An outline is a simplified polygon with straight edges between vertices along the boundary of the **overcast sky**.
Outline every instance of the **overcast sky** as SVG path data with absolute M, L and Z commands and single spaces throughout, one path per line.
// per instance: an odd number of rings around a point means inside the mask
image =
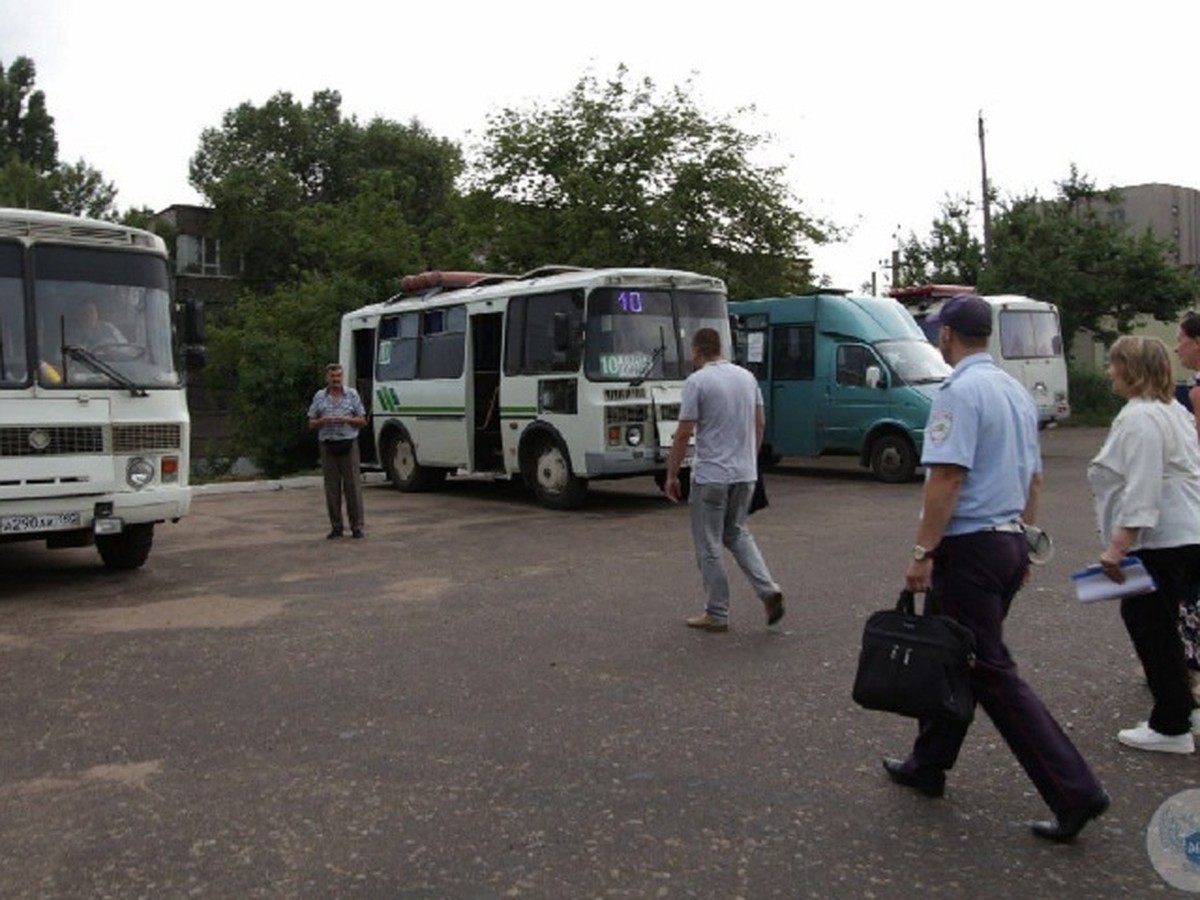
M 61 160 L 84 159 L 117 186 L 119 208 L 203 202 L 187 183 L 188 163 L 203 127 L 218 126 L 225 110 L 287 90 L 307 105 L 315 89 L 339 90 L 345 115 L 419 121 L 436 134 L 470 145 L 491 112 L 561 98 L 587 70 L 604 79 L 620 64 L 666 88 L 692 80 L 694 99 L 713 117 L 755 107 L 735 120 L 747 131 L 774 135 L 766 162 L 783 164 L 805 210 L 853 231 L 847 242 L 814 250 L 814 266 L 840 286 L 857 288 L 882 269 L 899 235 L 926 234 L 946 195 L 980 195 L 979 113 L 985 118 L 988 173 L 1002 196 L 1032 192 L 1050 195 L 1073 163 L 1102 187 L 1157 182 L 1200 188 L 1200 122 L 1196 51 L 1200 9 L 1198 0 L 1154 0 L 1106 4 L 1049 0 L 783 3 L 748 0 L 726 4 L 658 0 L 447 2 L 208 0 L 0 0 L 0 64 L 30 55 L 56 127 Z

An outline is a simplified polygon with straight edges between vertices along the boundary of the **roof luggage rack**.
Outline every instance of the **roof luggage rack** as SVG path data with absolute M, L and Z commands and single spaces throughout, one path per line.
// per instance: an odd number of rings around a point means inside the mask
M 554 275 L 567 274 L 586 271 L 590 271 L 588 267 L 581 267 L 552 264 L 540 266 L 526 272 L 518 277 L 522 280 L 549 277 Z
M 402 294 L 417 293 L 436 289 L 442 291 L 459 289 L 467 287 L 483 278 L 492 277 L 487 273 L 459 271 L 443 271 L 433 270 L 417 274 L 401 277 L 400 288 Z

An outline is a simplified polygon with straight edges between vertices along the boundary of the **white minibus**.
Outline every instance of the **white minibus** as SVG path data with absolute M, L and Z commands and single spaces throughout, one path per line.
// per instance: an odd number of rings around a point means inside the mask
M 396 488 L 406 491 L 429 490 L 453 473 L 482 473 L 523 479 L 547 508 L 570 509 L 582 503 L 589 481 L 651 474 L 661 483 L 677 423 L 683 382 L 691 370 L 689 340 L 700 327 L 716 328 L 726 349 L 730 338 L 725 285 L 717 278 L 681 271 L 647 268 L 583 269 L 548 267 L 515 277 L 437 271 L 405 278 L 400 295 L 346 314 L 341 322 L 340 357 L 349 384 L 359 388 L 373 426 L 364 432 L 363 459 L 377 459 Z

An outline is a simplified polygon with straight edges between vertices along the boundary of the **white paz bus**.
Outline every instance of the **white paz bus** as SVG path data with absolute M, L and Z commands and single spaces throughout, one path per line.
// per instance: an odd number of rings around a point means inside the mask
M 342 321 L 339 356 L 348 380 L 362 395 L 373 426 L 364 436 L 364 459 L 377 458 L 394 485 L 404 491 L 429 490 L 454 472 L 523 478 L 543 505 L 560 510 L 581 504 L 589 480 L 648 475 L 663 483 L 666 461 L 677 425 L 683 382 L 691 370 L 690 339 L 699 328 L 716 328 L 728 353 L 730 336 L 725 287 L 720 279 L 687 272 L 655 269 L 574 269 L 549 266 L 518 277 L 433 272 L 405 278 L 400 296 L 347 314 Z
M 179 520 L 189 509 L 189 419 L 183 383 L 175 364 L 168 262 L 164 241 L 152 233 L 111 223 L 40 212 L 0 208 L 0 541 L 44 540 L 50 548 L 95 544 L 106 567 L 120 569 L 141 567 L 150 552 L 155 523 Z M 193 308 L 189 328 L 200 328 Z
M 996 363 L 1025 386 L 1037 405 L 1040 428 L 1067 419 L 1070 414 L 1068 374 L 1058 308 L 1051 303 L 1017 295 L 986 295 L 982 297 L 992 308 L 993 326 L 988 348 Z M 925 326 L 925 319 L 939 308 L 946 298 L 959 293 L 975 293 L 970 286 L 927 284 L 921 286 L 893 289 L 888 293 L 907 306 L 932 342 L 937 343 L 936 329 Z

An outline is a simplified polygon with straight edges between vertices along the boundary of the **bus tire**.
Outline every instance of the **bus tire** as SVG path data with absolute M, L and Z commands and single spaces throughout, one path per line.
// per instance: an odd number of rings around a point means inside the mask
M 153 539 L 153 523 L 127 524 L 119 534 L 96 535 L 95 544 L 105 567 L 111 570 L 128 570 L 140 568 L 146 561 L 151 550 Z
M 917 463 L 915 449 L 907 437 L 895 432 L 885 432 L 874 439 L 871 445 L 870 458 L 870 466 L 876 478 L 886 483 L 902 483 L 912 480 Z
M 681 499 L 683 502 L 687 502 L 690 496 L 690 468 L 681 468 L 679 472 Z M 655 471 L 654 478 L 655 482 L 660 491 L 665 491 L 666 475 L 666 470 Z
M 572 470 L 569 455 L 561 442 L 553 437 L 546 435 L 537 438 L 531 454 L 530 471 L 527 478 L 539 503 L 551 509 L 566 510 L 578 508 L 582 503 L 587 490 L 587 480 L 577 477 Z
M 382 460 L 387 476 L 394 487 L 403 492 L 422 492 L 432 490 L 441 484 L 447 474 L 445 469 L 422 466 L 418 463 L 414 445 L 408 433 L 402 429 L 390 432 L 385 438 L 383 444 Z

